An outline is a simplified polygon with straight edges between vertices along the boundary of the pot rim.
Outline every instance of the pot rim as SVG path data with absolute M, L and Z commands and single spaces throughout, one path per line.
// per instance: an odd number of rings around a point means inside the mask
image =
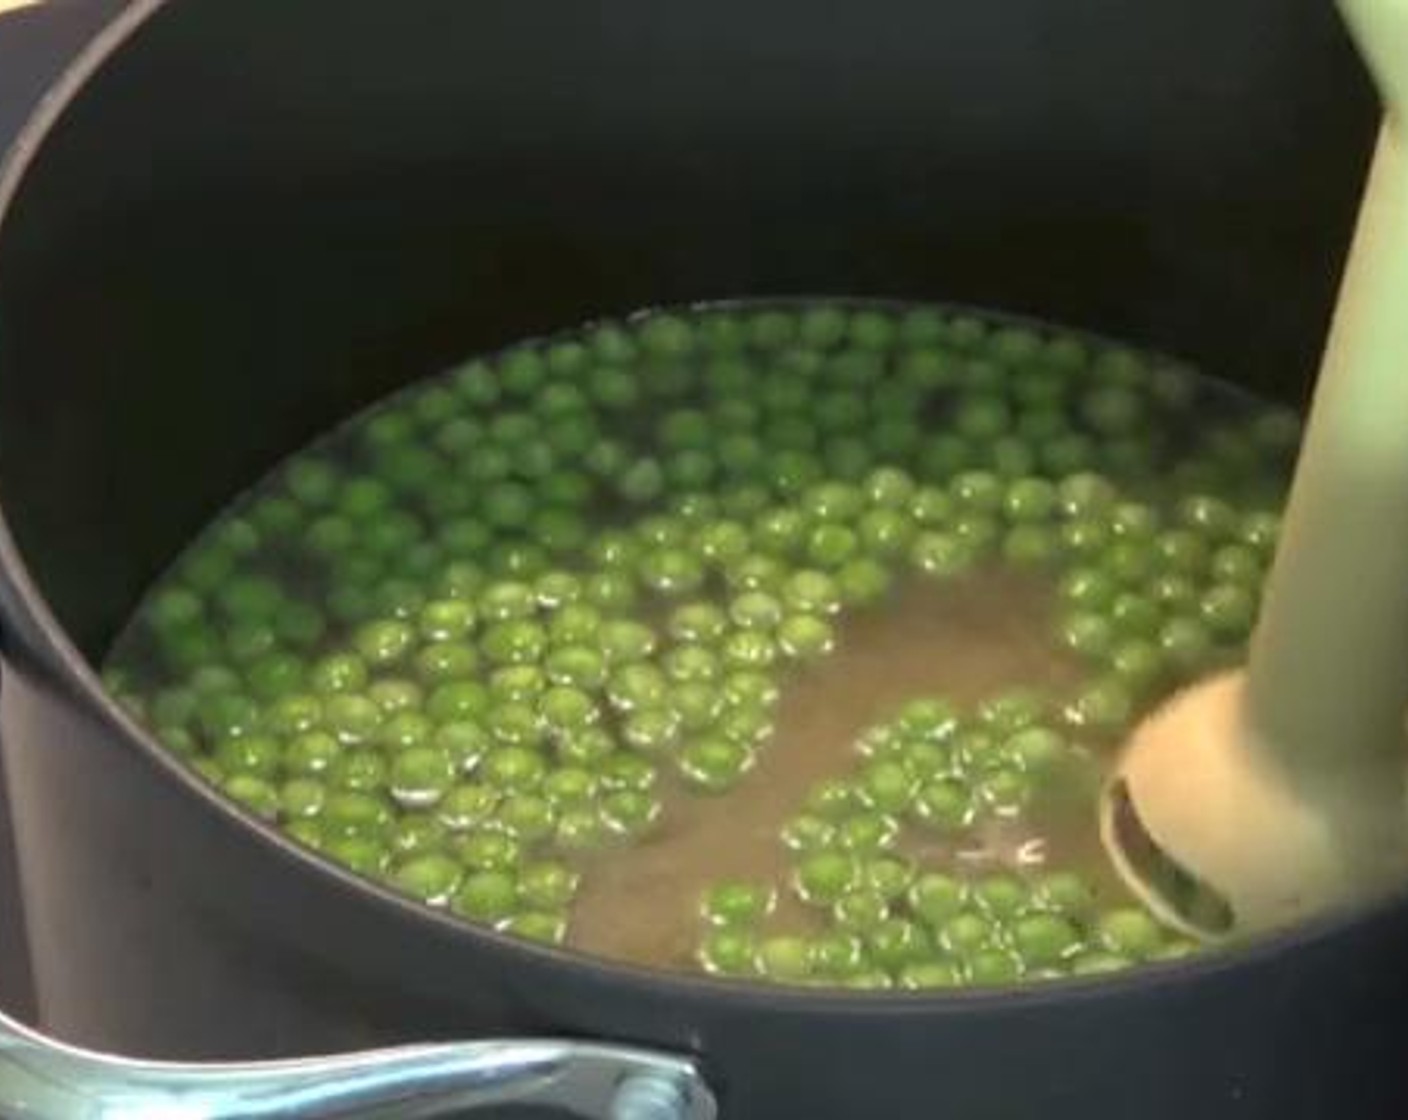
M 698 999 L 732 1002 L 754 1012 L 807 1013 L 860 1018 L 874 1015 L 943 1016 L 989 1009 L 1019 1009 L 1077 1000 L 1098 1000 L 1203 980 L 1325 942 L 1359 924 L 1408 905 L 1408 882 L 1389 895 L 1313 918 L 1290 929 L 1174 961 L 1144 965 L 1104 977 L 1070 978 L 1036 984 L 930 992 L 871 992 L 783 986 L 651 968 L 571 949 L 530 942 L 471 924 L 370 881 L 295 843 L 273 826 L 222 796 L 166 750 L 106 692 L 94 668 L 71 640 L 32 578 L 0 505 L 0 651 L 35 664 L 72 700 L 82 705 L 101 727 L 143 758 L 177 795 L 191 797 L 297 874 L 330 878 L 364 904 L 424 932 L 483 946 L 530 962 L 594 974 L 596 979 L 682 1001 Z M 0 246 L 3 250 L 5 225 L 28 172 L 41 156 L 46 139 L 109 61 L 177 0 L 132 0 L 70 62 L 30 115 L 0 164 Z

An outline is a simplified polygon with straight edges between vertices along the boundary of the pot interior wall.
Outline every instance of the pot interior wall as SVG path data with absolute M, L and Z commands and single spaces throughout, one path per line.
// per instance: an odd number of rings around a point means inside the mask
M 176 0 L 103 69 L 45 143 L 0 231 L 0 465 L 6 517 L 41 588 L 86 652 L 99 653 L 145 583 L 230 495 L 334 419 L 455 357 L 560 325 L 649 303 L 741 294 L 838 293 L 949 299 L 1022 310 L 1180 352 L 1248 385 L 1294 398 L 1314 364 L 1373 126 L 1373 107 L 1329 6 L 1314 0 L 1216 0 L 1148 5 L 999 0 L 990 3 L 618 0 L 593 6 L 558 0 L 421 0 L 410 6 L 360 0 Z

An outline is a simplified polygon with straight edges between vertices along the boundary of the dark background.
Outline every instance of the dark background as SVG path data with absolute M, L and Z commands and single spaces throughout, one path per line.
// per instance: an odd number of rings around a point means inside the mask
M 121 0 L 49 0 L 39 5 L 0 14 L 0 153 L 5 150 L 54 76 L 111 13 L 123 6 Z M 33 1002 L 8 811 L 4 793 L 3 773 L 0 773 L 0 1006 L 24 1019 L 33 1016 Z

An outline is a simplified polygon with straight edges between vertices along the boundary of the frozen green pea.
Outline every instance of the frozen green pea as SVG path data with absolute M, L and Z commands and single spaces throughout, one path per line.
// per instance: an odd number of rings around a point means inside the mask
M 828 931 L 813 938 L 810 946 L 811 958 L 811 971 L 815 976 L 831 980 L 845 979 L 864 967 L 867 963 L 864 948 L 861 939 L 841 931 Z
M 973 794 L 967 785 L 957 779 L 949 778 L 931 782 L 920 789 L 915 796 L 913 812 L 916 819 L 933 828 L 948 832 L 958 831 L 971 823 L 975 813 L 975 804 Z
M 456 772 L 455 762 L 447 752 L 434 747 L 416 747 L 399 752 L 392 760 L 388 777 L 390 792 L 395 801 L 404 808 L 417 809 L 427 808 L 439 802 L 453 785 Z
M 1066 717 L 1073 726 L 1102 734 L 1112 734 L 1129 726 L 1134 714 L 1134 699 L 1129 686 L 1117 677 L 1107 676 L 1091 683 L 1078 692 L 1066 709 Z
M 1096 924 L 1096 935 L 1105 948 L 1124 957 L 1136 960 L 1144 960 L 1153 957 L 1165 940 L 1164 930 L 1150 914 L 1140 908 L 1125 907 L 1108 911 L 1100 916 Z
M 453 896 L 451 906 L 459 914 L 472 920 L 489 924 L 497 924 L 513 916 L 519 904 L 517 881 L 512 873 L 504 870 L 481 870 L 468 875 Z
M 1132 966 L 1134 962 L 1121 954 L 1097 950 L 1081 953 L 1071 963 L 1071 974 L 1077 976 L 1102 975 L 1124 970 Z
M 860 866 L 860 879 L 870 889 L 890 900 L 901 898 L 916 876 L 915 865 L 907 858 L 891 855 L 882 855 L 865 859 Z
M 703 738 L 685 745 L 678 755 L 678 769 L 687 783 L 700 791 L 713 794 L 722 793 L 732 788 L 750 771 L 755 761 L 754 753 L 746 745 L 723 738 Z
M 410 857 L 393 869 L 391 880 L 395 887 L 414 898 L 433 906 L 445 906 L 455 893 L 463 877 L 463 871 L 451 857 L 437 853 L 428 853 Z
M 497 747 L 485 755 L 477 770 L 477 774 L 489 785 L 504 791 L 526 791 L 535 789 L 543 781 L 547 771 L 547 765 L 542 755 L 530 747 L 509 745 Z
M 836 825 L 824 817 L 809 813 L 803 813 L 795 816 L 784 824 L 780 833 L 780 837 L 785 847 L 796 852 L 815 852 L 828 848 L 834 843 L 836 834 Z
M 916 536 L 910 548 L 910 559 L 915 568 L 924 574 L 938 578 L 951 578 L 971 570 L 977 559 L 977 551 L 971 543 L 948 531 L 923 531 Z
M 656 828 L 663 816 L 663 806 L 657 798 L 650 794 L 634 790 L 618 790 L 607 793 L 602 800 L 600 811 L 602 820 L 609 829 L 625 837 L 638 838 L 647 834 Z
M 843 604 L 861 606 L 872 604 L 883 598 L 891 587 L 893 580 L 890 570 L 876 559 L 862 556 L 843 565 L 834 573 Z
M 717 926 L 738 927 L 754 927 L 773 912 L 776 902 L 776 893 L 771 887 L 751 882 L 727 881 L 712 886 L 705 892 L 700 904 L 700 912 L 705 921 Z
M 878 891 L 869 887 L 862 886 L 843 892 L 831 905 L 830 912 L 833 922 L 839 930 L 863 935 L 878 927 L 891 917 L 890 901 Z
M 1047 728 L 1035 726 L 1021 730 L 1004 741 L 1001 748 L 1004 755 L 1023 770 L 1040 774 L 1049 771 L 1065 754 L 1069 748 L 1062 736 Z
M 655 633 L 643 623 L 627 619 L 611 619 L 603 622 L 596 636 L 596 646 L 602 653 L 609 664 L 620 665 L 641 660 L 648 657 L 655 651 L 657 643 Z
M 553 804 L 546 796 L 526 794 L 512 794 L 504 798 L 497 810 L 497 824 L 509 835 L 523 844 L 532 844 L 547 838 L 553 834 L 556 820 L 556 814 Z
M 607 789 L 626 789 L 649 791 L 655 787 L 658 777 L 655 765 L 649 760 L 641 756 L 622 751 L 613 754 L 601 760 L 598 765 L 602 786 Z
M 560 862 L 543 860 L 524 866 L 518 875 L 517 888 L 518 899 L 527 907 L 541 911 L 559 911 L 569 906 L 579 889 L 581 874 Z
M 1028 968 L 1052 966 L 1069 959 L 1080 951 L 1082 942 L 1079 930 L 1071 921 L 1058 915 L 1037 913 L 1020 917 L 1010 927 L 1011 942 L 1015 951 Z
M 728 927 L 709 930 L 704 936 L 696 957 L 701 968 L 708 974 L 723 976 L 740 977 L 755 975 L 759 970 L 760 950 L 753 934 L 748 930 Z
M 722 610 L 710 603 L 697 602 L 680 605 L 671 613 L 667 628 L 671 637 L 680 642 L 712 643 L 720 639 L 728 630 L 728 618 Z
M 432 815 L 406 814 L 396 820 L 390 831 L 389 844 L 393 853 L 400 858 L 447 851 L 449 847 L 449 831 L 442 822 Z
M 570 644 L 555 647 L 545 658 L 543 666 L 547 678 L 556 685 L 569 686 L 577 689 L 592 690 L 599 688 L 606 680 L 606 660 L 599 651 L 584 644 Z
M 932 956 L 934 947 L 933 938 L 921 924 L 903 918 L 892 917 L 887 919 L 866 933 L 865 938 L 868 958 L 876 965 L 892 973 L 896 972 L 909 965 L 921 962 Z
M 909 908 L 913 914 L 934 929 L 939 929 L 952 918 L 961 913 L 967 901 L 967 890 L 959 880 L 948 874 L 930 871 L 918 875 L 910 885 L 906 897 Z
M 555 843 L 562 851 L 582 851 L 600 847 L 610 838 L 610 832 L 606 823 L 595 808 L 583 806 L 569 806 L 560 813 L 555 834 Z
M 844 850 L 860 855 L 876 854 L 891 849 L 898 839 L 899 826 L 895 818 L 880 812 L 870 811 L 855 814 L 839 823 L 836 836 L 838 845 Z
M 812 905 L 831 906 L 858 882 L 860 869 L 856 859 L 847 853 L 831 850 L 821 850 L 804 857 L 797 867 L 794 879 L 794 887 L 799 897 Z
M 1013 953 L 999 948 L 985 948 L 968 955 L 963 962 L 968 983 L 978 986 L 992 986 L 1013 983 L 1021 979 L 1024 970 L 1022 961 Z
M 999 939 L 999 928 L 993 919 L 980 912 L 965 909 L 946 919 L 937 930 L 937 941 L 951 953 L 965 957 L 995 944 Z
M 924 961 L 905 965 L 900 971 L 898 977 L 898 987 L 913 991 L 959 987 L 963 982 L 962 974 L 957 966 L 945 961 Z
M 858 788 L 862 799 L 872 808 L 882 813 L 901 814 L 909 809 L 916 791 L 916 783 L 906 768 L 900 762 L 881 759 L 868 763 L 861 772 Z
M 757 948 L 757 971 L 771 981 L 786 983 L 804 981 L 812 972 L 812 957 L 810 944 L 805 938 L 794 936 L 773 936 L 762 941 Z
M 449 790 L 436 806 L 437 818 L 452 832 L 466 832 L 486 824 L 493 816 L 501 802 L 502 794 L 498 788 L 477 782 L 462 782 Z

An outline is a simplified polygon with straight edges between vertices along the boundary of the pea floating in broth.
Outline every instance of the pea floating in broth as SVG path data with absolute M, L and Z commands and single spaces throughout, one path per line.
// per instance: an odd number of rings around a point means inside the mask
M 838 987 L 928 989 L 1099 973 L 1190 951 L 1123 892 L 1099 851 L 1094 803 L 1111 749 L 1143 711 L 1183 683 L 1243 656 L 1299 432 L 1293 415 L 1242 397 L 1168 360 L 1075 335 L 959 310 L 857 303 L 748 303 L 641 315 L 509 349 L 402 392 L 287 461 L 204 533 L 149 593 L 107 661 L 108 685 L 159 738 L 216 786 L 305 846 L 424 903 L 507 932 L 645 964 L 778 982 Z

